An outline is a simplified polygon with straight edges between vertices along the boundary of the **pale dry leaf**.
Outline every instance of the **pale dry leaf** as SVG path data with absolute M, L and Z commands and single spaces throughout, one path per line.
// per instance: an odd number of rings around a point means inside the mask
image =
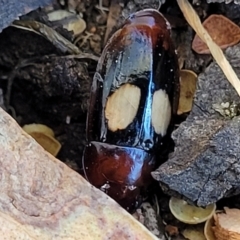
M 80 15 L 75 14 L 65 10 L 56 10 L 49 13 L 48 14 L 49 21 L 53 22 L 54 23 L 52 24 L 61 25 L 66 29 L 73 32 L 73 34 L 75 37 L 81 34 L 86 28 L 86 22 L 82 19 Z
M 180 70 L 180 95 L 178 109 L 177 114 L 180 115 L 187 112 L 191 111 L 193 102 L 193 98 L 195 93 L 197 80 L 197 76 L 193 71 L 187 70 L 183 69 L 185 70 Z
M 206 240 L 204 233 L 204 227 L 201 223 L 200 225 L 196 225 L 188 226 L 182 231 L 182 235 L 187 239 L 192 240 Z

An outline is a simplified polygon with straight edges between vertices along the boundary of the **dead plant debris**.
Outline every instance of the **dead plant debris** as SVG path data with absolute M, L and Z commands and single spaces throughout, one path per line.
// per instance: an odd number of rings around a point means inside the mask
M 239 224 L 240 194 L 233 185 L 240 182 L 236 174 L 240 168 L 237 160 L 240 156 L 238 150 L 240 122 L 239 118 L 240 108 L 239 58 L 240 46 L 236 45 L 240 40 L 239 22 L 235 17 L 239 7 L 240 0 L 225 0 L 191 1 L 192 5 L 187 0 L 178 0 L 179 7 L 172 1 L 159 0 L 143 1 L 102 0 L 82 1 L 76 0 L 60 1 L 43 8 L 49 1 L 40 1 L 37 5 L 43 7 L 24 15 L 30 10 L 37 9 L 36 4 L 27 6 L 24 2 L 16 15 L 16 7 L 8 17 L 4 11 L 10 7 L 0 4 L 0 20 L 3 15 L 5 20 L 0 22 L 0 63 L 0 106 L 13 116 L 22 127 L 46 149 L 77 172 L 82 172 L 81 159 L 85 143 L 85 123 L 91 83 L 99 58 L 106 43 L 113 33 L 122 25 L 123 21 L 129 14 L 142 9 L 150 8 L 159 9 L 172 25 L 172 37 L 179 54 L 181 85 L 178 114 L 174 122 L 176 130 L 173 134 L 175 146 L 170 142 L 166 144 L 166 154 L 163 158 L 164 163 L 152 175 L 161 185 L 153 186 L 148 196 L 143 196 L 144 201 L 133 216 L 161 240 L 172 239 L 189 239 L 226 240 L 240 239 Z M 192 210 L 180 210 L 172 215 L 168 205 L 170 196 L 184 198 L 185 207 L 191 206 Z M 209 200 L 214 208 L 204 220 L 205 225 L 195 211 L 198 207 L 193 205 L 206 206 Z M 34 122 L 45 127 L 38 130 L 25 127 Z M 231 188 L 236 196 L 222 194 Z M 185 213 L 185 220 L 178 216 L 180 211 Z M 189 218 L 195 220 L 195 226 L 189 224 Z M 55 145 L 55 150 L 48 149 L 53 141 Z M 220 203 L 229 197 L 227 204 Z M 200 18 L 206 20 L 201 24 Z M 226 184 L 218 185 L 219 181 Z M 15 18 L 22 15 L 19 19 Z

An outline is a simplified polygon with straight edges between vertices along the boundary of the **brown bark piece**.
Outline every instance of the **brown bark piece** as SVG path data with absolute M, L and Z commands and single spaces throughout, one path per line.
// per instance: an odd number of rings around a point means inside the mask
M 224 208 L 225 211 L 223 212 L 217 213 L 214 218 L 215 218 L 215 222 L 216 226 L 213 227 L 213 230 L 217 240 L 239 240 L 240 238 L 240 229 L 239 225 L 240 219 L 240 209 L 234 209 Z
M 181 123 L 178 129 L 174 131 L 172 136 L 175 143 L 175 149 L 173 153 L 169 155 L 169 160 L 160 166 L 159 169 L 153 172 L 153 177 L 160 182 L 161 187 L 167 194 L 178 197 L 181 197 L 190 202 L 203 207 L 216 202 L 225 197 L 231 197 L 240 193 L 240 160 L 239 144 L 240 140 L 240 116 L 238 110 L 238 106 L 240 106 L 240 99 L 238 94 L 232 86 L 226 79 L 217 63 L 213 61 L 198 78 L 197 89 L 195 94 L 193 107 L 191 112 L 185 121 Z M 225 53 L 237 75 L 240 76 L 239 60 L 240 44 L 227 49 Z M 220 108 L 225 114 L 220 114 L 218 109 L 214 106 L 223 106 L 229 104 L 229 108 Z
M 33 10 L 37 9 L 37 8 L 46 6 L 52 3 L 54 1 L 50 0 L 24 0 L 20 1 L 12 0 L 7 1 L 3 0 L 0 0 L 0 32 L 6 27 L 8 26 L 16 19 L 20 16 L 28 13 Z
M 32 138 L 22 130 L 12 118 L 4 111 L 0 108 L 0 164 L 1 176 L 0 186 L 1 190 L 0 205 L 0 229 L 1 239 L 39 239 L 43 240 L 48 239 L 82 239 L 140 239 L 158 239 L 153 235 L 115 202 L 99 190 L 93 187 L 78 174 L 48 153 Z

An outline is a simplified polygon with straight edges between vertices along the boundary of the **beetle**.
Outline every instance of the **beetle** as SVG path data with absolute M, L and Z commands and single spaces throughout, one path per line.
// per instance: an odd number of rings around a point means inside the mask
M 178 63 L 175 49 L 170 35 L 170 25 L 158 11 L 153 9 L 145 9 L 130 15 L 122 27 L 112 35 L 105 47 L 99 60 L 92 84 L 87 121 L 87 144 L 85 148 L 82 161 L 85 178 L 92 184 L 106 193 L 129 211 L 133 211 L 141 199 L 141 195 L 152 181 L 151 173 L 159 165 L 158 158 L 162 144 L 169 131 L 172 119 L 177 110 L 179 89 Z

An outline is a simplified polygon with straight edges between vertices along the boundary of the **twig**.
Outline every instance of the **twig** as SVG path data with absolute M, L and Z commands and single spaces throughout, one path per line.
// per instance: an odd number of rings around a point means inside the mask
M 101 11 L 103 14 L 104 12 L 105 11 L 109 11 L 109 9 L 105 7 L 103 7 L 102 2 L 102 0 L 99 0 L 99 5 L 94 6 Z
M 85 34 L 85 36 L 81 35 L 77 38 L 75 39 L 74 44 L 77 44 L 81 39 L 82 41 L 80 45 L 81 48 L 87 41 L 89 39 L 93 36 L 94 36 L 94 34 L 87 31 L 85 31 L 86 36 Z
M 36 58 L 32 58 L 30 59 L 20 60 L 19 62 L 14 68 L 11 72 L 8 77 L 7 90 L 5 98 L 6 102 L 5 104 L 6 110 L 7 112 L 11 107 L 11 111 L 13 112 L 13 108 L 10 106 L 10 102 L 11 98 L 12 87 L 15 77 L 20 69 L 30 65 L 34 65 L 34 63 L 32 61 Z
M 31 31 L 42 36 L 52 43 L 59 50 L 64 53 L 76 54 L 80 54 L 81 53 L 80 49 L 53 29 L 42 23 L 36 21 L 20 20 L 16 20 L 10 25 L 13 27 L 19 28 L 24 30 Z
M 74 55 L 68 55 L 63 57 L 67 58 L 80 59 L 90 59 L 97 62 L 99 59 L 99 57 L 94 55 L 90 53 L 80 53 L 82 54 Z
M 223 52 L 219 46 L 213 41 L 211 37 L 206 30 L 202 25 L 200 20 L 197 14 L 188 1 L 189 0 L 177 0 L 179 6 L 184 15 L 185 18 L 189 24 L 195 31 L 198 35 L 207 45 L 212 55 L 222 70 L 229 82 L 230 82 L 237 92 L 240 97 L 240 82 L 236 74 L 228 61 L 224 55 Z
M 104 46 L 109 38 L 109 36 L 112 32 L 114 27 L 116 27 L 119 23 L 120 16 L 122 9 L 121 5 L 120 4 L 120 0 L 112 0 L 111 3 L 109 10 L 109 12 L 107 22 L 107 28 L 105 32 L 104 42 Z

